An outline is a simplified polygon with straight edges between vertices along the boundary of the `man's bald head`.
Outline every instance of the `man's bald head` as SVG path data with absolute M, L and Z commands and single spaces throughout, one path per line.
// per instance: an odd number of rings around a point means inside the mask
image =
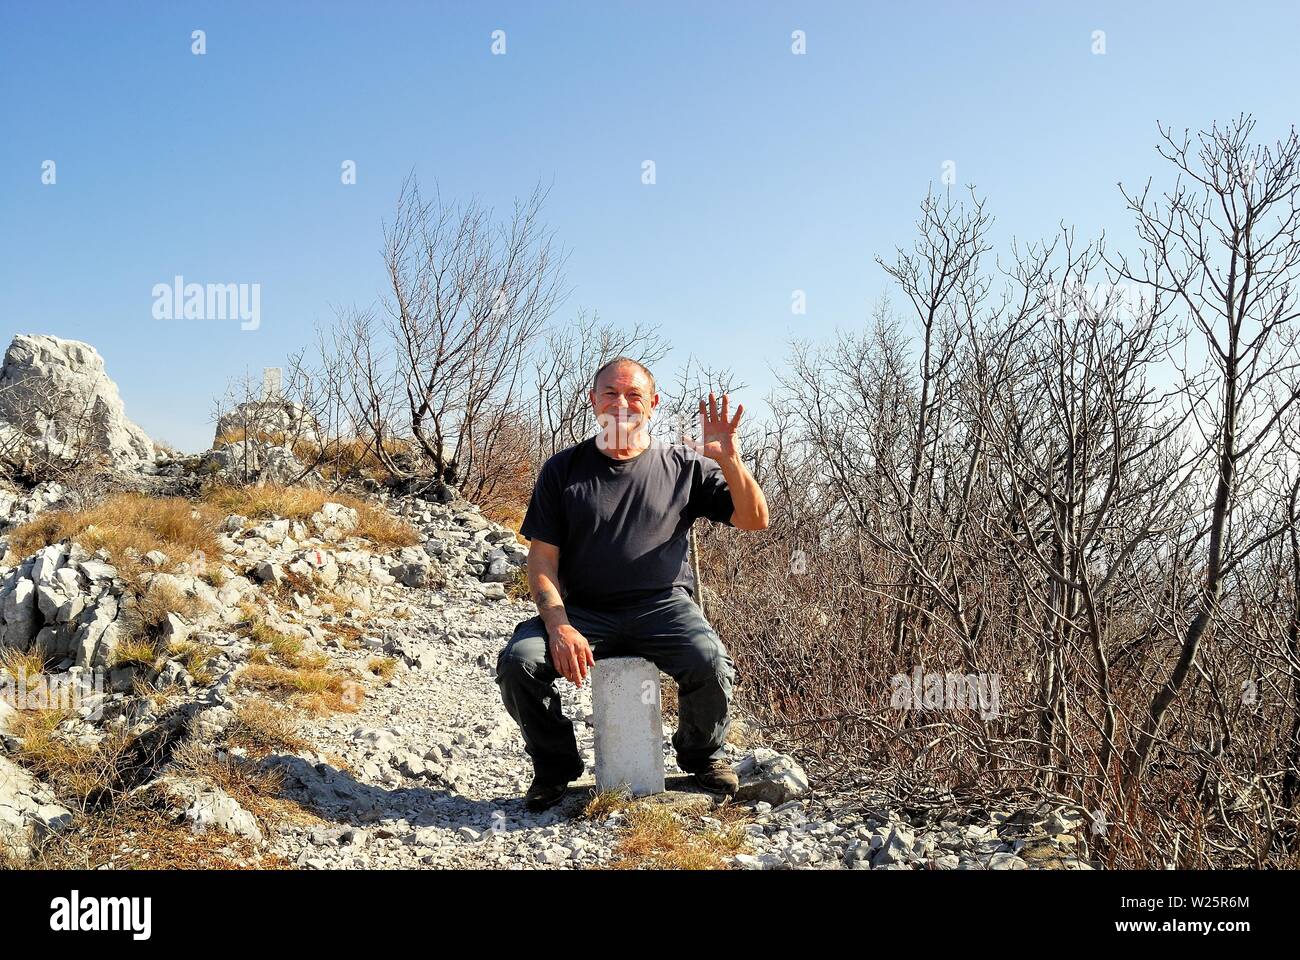
M 650 389 L 650 397 L 656 393 L 656 386 L 654 377 L 647 367 L 635 359 L 624 356 L 619 356 L 603 364 L 596 372 L 593 378 L 592 391 L 599 394 L 601 376 L 607 371 L 622 365 L 629 365 L 642 371 L 648 380 Z

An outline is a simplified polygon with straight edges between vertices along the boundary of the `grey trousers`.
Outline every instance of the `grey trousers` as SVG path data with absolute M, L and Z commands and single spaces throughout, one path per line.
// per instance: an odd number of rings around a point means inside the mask
M 726 757 L 723 748 L 730 725 L 729 707 L 735 675 L 734 665 L 720 639 L 685 589 L 677 586 L 631 608 L 605 611 L 565 604 L 569 621 L 587 639 L 596 660 L 614 656 L 639 656 L 649 660 L 678 684 L 678 726 L 672 740 L 681 769 L 695 773 L 711 760 Z M 498 657 L 496 677 L 506 709 L 519 726 L 537 777 L 555 782 L 576 779 L 584 770 L 571 721 L 562 714 L 560 697 L 552 687 L 559 674 L 551 657 L 545 624 L 539 615 L 519 623 Z

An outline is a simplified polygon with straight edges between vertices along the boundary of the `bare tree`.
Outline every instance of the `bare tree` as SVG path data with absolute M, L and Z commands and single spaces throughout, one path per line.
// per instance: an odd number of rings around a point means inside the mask
M 1300 140 L 1294 131 L 1271 147 L 1250 142 L 1255 120 L 1244 115 L 1226 126 L 1198 134 L 1194 155 L 1190 134 L 1178 140 L 1162 126 L 1160 152 L 1179 172 L 1174 186 L 1158 198 L 1151 195 L 1150 182 L 1138 193 L 1123 192 L 1135 219 L 1142 252 L 1135 264 L 1120 256 L 1113 265 L 1123 278 L 1178 301 L 1207 345 L 1210 378 L 1218 396 L 1203 402 L 1196 382 L 1189 379 L 1188 392 L 1206 456 L 1214 458 L 1215 476 L 1198 547 L 1203 551 L 1203 565 L 1195 612 L 1182 631 L 1177 659 L 1167 678 L 1156 687 L 1142 729 L 1126 758 L 1125 782 L 1134 786 L 1161 732 L 1165 716 L 1196 667 L 1197 655 L 1222 602 L 1226 578 L 1258 549 L 1286 531 L 1286 522 L 1254 530 L 1234 525 L 1251 497 L 1260 466 L 1276 454 L 1280 438 L 1279 422 L 1292 414 L 1300 391 L 1295 332 L 1291 325 L 1297 317 L 1297 269 L 1300 265 L 1297 200 L 1300 189 Z
M 475 201 L 462 205 L 444 203 L 440 195 L 425 202 L 413 174 L 403 186 L 394 221 L 385 227 L 384 259 L 392 294 L 386 299 L 388 344 L 382 354 L 376 346 L 372 328 L 363 322 L 352 326 L 351 342 L 368 365 L 363 376 L 371 432 L 381 438 L 390 428 L 376 419 L 388 413 L 387 380 L 391 375 L 402 416 L 400 429 L 439 478 L 453 462 L 464 484 L 482 484 L 497 441 L 522 406 L 523 370 L 532 346 L 563 296 L 562 279 L 564 255 L 554 250 L 551 235 L 539 221 L 545 194 L 539 186 L 526 201 L 517 202 L 510 222 L 494 224 L 491 213 Z M 395 477 L 411 478 L 419 473 L 377 443 L 375 453 Z

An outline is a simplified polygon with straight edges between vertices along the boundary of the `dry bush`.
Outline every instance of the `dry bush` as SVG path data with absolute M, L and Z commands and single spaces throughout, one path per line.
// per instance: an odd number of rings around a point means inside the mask
M 486 518 L 517 531 L 523 521 L 539 464 L 533 463 L 532 452 L 533 438 L 525 421 L 517 413 L 492 414 L 504 421 L 489 433 L 493 443 L 483 445 L 473 458 L 463 484 L 464 496 L 478 505 Z
M 1253 120 L 1243 118 L 1188 140 L 1160 131 L 1179 186 L 1124 195 L 1137 227 L 1138 260 L 1077 244 L 1069 230 L 991 267 L 983 206 L 932 195 L 923 203 L 917 242 L 881 264 L 900 292 L 904 318 L 884 303 L 868 330 L 843 334 L 826 350 L 799 341 L 772 397 L 773 423 L 743 446 L 770 505 L 771 528 L 757 535 L 710 527 L 698 537 L 710 616 L 738 665 L 737 697 L 769 732 L 807 755 L 823 790 L 869 784 L 917 805 L 950 790 L 973 802 L 1043 800 L 1068 803 L 1107 827 L 1089 838 L 1094 861 L 1112 867 L 1262 867 L 1294 864 L 1300 845 L 1300 439 L 1300 343 L 1290 328 L 1300 311 L 1300 139 L 1294 131 L 1274 146 L 1250 143 Z M 997 710 L 907 696 L 915 674 L 999 682 Z M 1224 292 L 1228 265 L 1251 278 L 1251 296 Z M 1204 361 L 1170 364 L 1171 352 L 1196 341 Z
M 300 439 L 293 444 L 294 455 L 301 463 L 314 465 L 314 469 L 328 481 L 367 478 L 386 486 L 397 482 L 398 478 L 391 473 L 387 464 L 412 459 L 415 455 L 415 450 L 411 443 L 392 437 L 386 437 L 383 442 L 383 455 L 377 453 L 374 441 L 354 437 L 329 439 L 323 441 Z

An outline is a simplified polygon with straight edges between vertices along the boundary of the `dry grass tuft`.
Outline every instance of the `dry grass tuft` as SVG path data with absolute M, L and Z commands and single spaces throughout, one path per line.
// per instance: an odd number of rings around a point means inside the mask
M 215 645 L 190 641 L 179 641 L 168 644 L 167 655 L 181 663 L 197 684 L 206 686 L 214 682 L 216 678 L 211 668 L 211 662 L 220 652 Z
M 140 637 L 128 637 L 118 643 L 113 652 L 111 663 L 112 667 L 133 666 L 144 668 L 153 668 L 162 652 L 159 643 L 151 639 Z
M 160 630 L 168 615 L 173 614 L 189 621 L 197 619 L 204 610 L 204 605 L 197 597 L 187 594 L 170 581 L 163 579 L 151 580 L 136 602 L 136 614 L 146 633 L 154 635 Z
M 252 756 L 259 758 L 275 753 L 295 753 L 308 747 L 308 742 L 298 734 L 298 722 L 289 711 L 261 698 L 250 698 L 241 703 L 236 709 L 233 721 L 227 728 L 225 734 L 226 742 L 232 746 L 242 747 Z
M 677 815 L 665 807 L 648 803 L 639 803 L 626 808 L 625 827 L 616 850 L 617 858 L 613 865 L 617 869 L 655 869 L 700 870 L 728 869 L 725 858 L 747 850 L 746 838 L 741 823 L 724 823 L 722 829 L 690 830 Z
M 632 801 L 626 790 L 614 789 L 609 789 L 599 792 L 594 792 L 582 811 L 581 816 L 587 819 L 597 821 L 606 819 L 613 813 L 627 809 L 632 805 Z
M 356 712 L 364 699 L 364 689 L 360 682 L 342 673 L 321 668 L 294 669 L 272 664 L 249 663 L 237 676 L 235 682 L 238 687 L 261 692 L 317 715 L 322 715 L 333 712 Z
M 8 562 L 14 562 L 56 542 L 75 540 L 90 551 L 106 549 L 123 578 L 134 586 L 138 586 L 145 568 L 140 558 L 149 551 L 160 550 L 173 559 L 183 559 L 200 550 L 207 558 L 221 554 L 216 542 L 217 526 L 222 518 L 212 506 L 173 497 L 158 498 L 136 493 L 118 493 L 87 509 L 49 511 L 10 532 Z
M 29 687 L 44 672 L 48 664 L 41 651 L 34 649 L 27 651 L 21 651 L 11 647 L 0 647 L 0 668 L 6 671 L 14 678 L 15 682 L 21 682 L 24 676 Z
M 173 755 L 170 771 L 213 784 L 225 792 L 266 826 L 274 821 L 288 819 L 301 822 L 304 814 L 315 819 L 293 801 L 281 796 L 283 789 L 283 773 L 274 766 L 264 767 L 258 761 L 240 758 L 225 752 L 220 753 L 191 741 L 177 748 Z
M 256 661 L 260 663 L 272 662 L 271 658 L 290 669 L 324 669 L 330 661 L 323 653 L 305 653 L 305 642 L 302 638 L 281 632 L 268 624 L 259 616 L 252 622 L 249 633 L 250 637 L 259 648 L 256 652 L 264 653 Z
M 124 731 L 110 731 L 102 742 L 93 746 L 77 742 L 60 735 L 57 727 L 72 715 L 64 710 L 19 711 L 9 719 L 9 733 L 18 739 L 18 746 L 11 756 L 17 762 L 50 785 L 58 797 L 83 809 L 122 787 L 122 770 L 135 741 Z

